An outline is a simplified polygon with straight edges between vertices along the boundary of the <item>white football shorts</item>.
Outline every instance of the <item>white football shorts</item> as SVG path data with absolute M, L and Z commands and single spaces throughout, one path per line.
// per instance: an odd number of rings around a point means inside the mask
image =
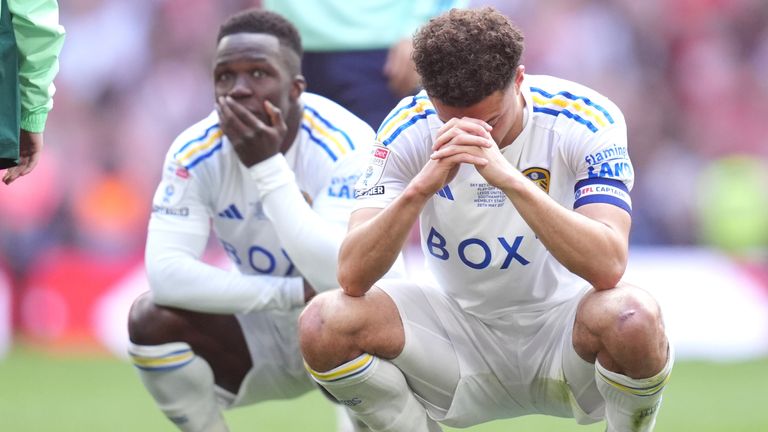
M 245 337 L 251 356 L 253 366 L 246 376 L 236 398 L 229 408 L 247 405 L 262 401 L 294 398 L 317 388 L 304 367 L 298 340 L 298 316 L 304 308 L 297 308 L 289 311 L 269 310 L 236 315 Z
M 401 354 L 391 361 L 402 370 L 411 388 L 426 408 L 431 418 L 452 427 L 462 428 L 492 420 L 532 414 L 541 414 L 562 417 L 575 417 L 580 424 L 591 423 L 601 419 L 604 406 L 594 383 L 594 365 L 584 361 L 576 354 L 572 344 L 572 331 L 578 304 L 589 287 L 573 298 L 549 310 L 519 312 L 491 321 L 484 321 L 464 311 L 456 302 L 434 287 L 400 279 L 381 280 L 376 285 L 392 298 L 399 310 L 405 333 L 405 345 Z M 590 407 L 588 415 L 578 405 Z M 564 369 L 570 373 L 566 382 Z

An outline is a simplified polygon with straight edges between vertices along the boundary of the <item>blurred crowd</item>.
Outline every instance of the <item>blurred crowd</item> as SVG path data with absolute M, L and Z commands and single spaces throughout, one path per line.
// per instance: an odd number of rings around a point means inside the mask
M 712 244 L 735 250 L 765 250 L 768 234 L 768 6 L 764 0 L 562 0 L 536 1 L 514 0 L 474 1 L 472 6 L 493 5 L 513 19 L 527 36 L 523 60 L 528 73 L 554 75 L 584 83 L 610 97 L 622 108 L 629 125 L 630 154 L 635 167 L 633 244 L 672 245 Z M 213 110 L 211 64 L 218 24 L 229 14 L 260 2 L 244 0 L 69 0 L 61 2 L 61 21 L 67 31 L 54 103 L 46 131 L 46 150 L 35 172 L 0 191 L 0 264 L 12 277 L 16 286 L 24 286 L 37 269 L 64 256 L 85 256 L 85 274 L 103 264 L 117 269 L 141 262 L 151 199 L 160 176 L 163 156 L 175 135 Z

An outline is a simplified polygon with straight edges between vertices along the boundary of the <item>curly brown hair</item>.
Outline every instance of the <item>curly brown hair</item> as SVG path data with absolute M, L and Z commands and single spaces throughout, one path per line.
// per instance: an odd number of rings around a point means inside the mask
M 414 47 L 413 58 L 423 86 L 429 95 L 450 106 L 461 107 L 471 106 L 497 91 L 507 88 L 512 81 L 523 51 L 523 36 L 520 30 L 503 15 L 491 7 L 477 9 L 453 9 L 443 15 L 433 18 L 418 31 L 414 37 Z

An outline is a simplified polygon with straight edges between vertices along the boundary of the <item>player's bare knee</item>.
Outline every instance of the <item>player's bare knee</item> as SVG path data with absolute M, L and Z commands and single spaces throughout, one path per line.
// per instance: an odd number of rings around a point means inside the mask
M 142 344 L 149 338 L 148 332 L 151 332 L 152 326 L 147 325 L 152 316 L 155 306 L 150 293 L 146 292 L 137 297 L 132 304 L 128 316 L 128 331 L 131 342 Z
M 664 339 L 664 330 L 659 306 L 650 294 L 637 287 L 623 285 L 613 289 L 588 293 L 579 307 L 574 328 L 574 344 L 581 357 L 588 358 L 600 351 L 607 350 L 613 353 L 631 348 L 643 350 Z M 626 342 L 633 341 L 632 345 Z
M 307 306 L 299 318 L 299 337 L 300 347 L 305 360 L 311 367 L 317 370 L 326 370 L 338 365 L 361 353 L 356 336 L 359 330 L 361 323 L 356 314 L 347 307 L 348 296 L 339 290 L 335 290 L 317 295 Z
M 302 350 L 306 345 L 309 349 L 312 343 L 321 339 L 324 321 L 323 316 L 323 306 L 325 302 L 325 296 L 329 293 L 320 293 L 310 301 L 300 315 L 298 321 L 298 328 Z
M 340 295 L 339 290 L 318 294 L 306 307 L 299 318 L 299 334 L 300 346 L 306 357 L 313 358 L 319 356 L 325 356 L 328 352 L 338 349 L 338 344 L 341 339 L 339 333 L 343 324 L 338 322 L 339 318 L 343 316 L 343 312 L 338 311 L 338 302 L 336 298 Z
M 616 327 L 616 332 L 627 340 L 640 341 L 656 337 L 663 334 L 663 326 L 660 309 L 655 300 L 645 291 L 635 288 L 624 288 L 627 290 L 622 297 L 615 312 L 614 322 Z
M 178 315 L 185 312 L 170 309 L 155 304 L 152 295 L 145 292 L 134 301 L 130 309 L 128 319 L 128 331 L 131 342 L 143 345 L 154 345 L 185 340 L 188 326 L 187 322 Z
M 621 300 L 612 311 L 612 326 L 605 334 L 603 341 L 606 350 L 617 363 L 623 367 L 628 375 L 638 377 L 647 377 L 658 371 L 666 361 L 667 343 L 660 308 L 654 299 L 645 291 L 631 287 L 621 296 Z

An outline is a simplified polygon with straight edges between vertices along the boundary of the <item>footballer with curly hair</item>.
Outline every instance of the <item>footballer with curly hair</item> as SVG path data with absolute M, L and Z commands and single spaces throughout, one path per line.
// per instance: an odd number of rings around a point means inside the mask
M 627 129 L 621 110 L 607 98 L 586 86 L 550 76 L 527 75 L 521 62 L 523 35 L 508 19 L 491 8 L 450 11 L 430 21 L 414 37 L 414 60 L 425 90 L 402 101 L 381 125 L 366 174 L 356 184 L 357 203 L 340 253 L 338 274 L 342 289 L 318 295 L 303 312 L 299 326 L 302 351 L 312 377 L 376 431 L 438 431 L 441 424 L 461 428 L 496 419 L 535 414 L 574 418 L 581 424 L 605 420 L 609 431 L 652 431 L 673 361 L 659 306 L 649 293 L 622 280 L 627 263 L 634 173 L 627 149 Z M 426 263 L 434 281 L 380 279 L 393 263 L 417 219 Z

